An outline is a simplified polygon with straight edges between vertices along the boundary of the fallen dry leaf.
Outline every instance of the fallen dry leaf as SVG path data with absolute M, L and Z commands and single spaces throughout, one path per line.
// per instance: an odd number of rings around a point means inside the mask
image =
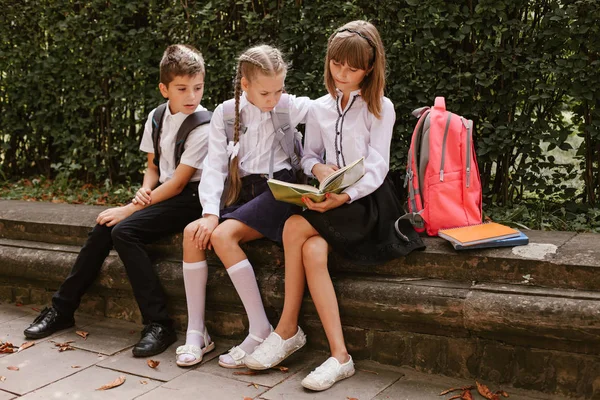
M 359 400 L 357 398 L 351 397 L 353 398 L 348 397 L 345 399 L 350 400 Z
M 441 396 L 445 395 L 454 391 L 463 390 L 461 391 L 471 390 L 475 388 L 474 386 L 463 386 L 465 387 L 457 388 L 452 388 L 445 390 L 438 395 Z
M 13 371 L 19 371 L 19 367 L 13 366 L 8 366 L 7 369 Z
M 498 395 L 491 392 L 487 386 L 476 381 L 477 389 L 480 395 L 489 400 L 499 400 L 499 396 Z
M 82 366 L 76 365 L 72 365 L 71 368 L 79 368 Z
M 252 382 L 246 386 L 249 386 L 247 387 L 252 386 L 256 389 L 257 389 L 259 388 L 257 384 L 256 383 L 252 383 Z
M 148 361 L 147 359 L 147 364 L 149 367 L 154 369 L 155 368 L 160 364 L 160 361 L 156 361 L 156 360 L 149 359 Z
M 252 400 L 252 398 L 250 397 L 244 397 L 244 399 L 242 400 Z
M 470 390 L 464 390 L 461 396 L 461 400 L 473 400 L 473 397 Z
M 144 385 L 148 384 L 148 382 L 144 380 L 140 380 L 140 384 Z
M 289 368 L 284 366 L 274 366 L 276 367 L 272 367 L 272 369 L 275 369 L 285 373 L 288 373 L 289 372 Z
M 18 349 L 17 352 L 19 352 L 28 348 L 36 344 L 34 343 L 36 342 L 31 341 L 23 343 Z
M 37 312 L 41 312 L 41 310 L 35 307 L 31 307 L 31 309 Z
M 83 331 L 76 331 L 76 334 L 81 337 L 85 339 L 83 340 L 86 340 L 88 335 L 89 335 L 89 332 Z
M 2 376 L 0 376 L 0 381 L 4 382 L 6 379 L 6 377 Z
M 104 385 L 99 388 L 95 389 L 98 390 L 106 390 L 111 389 L 115 387 L 117 387 L 121 385 L 125 382 L 126 378 L 125 376 L 119 376 L 119 377 L 114 380 L 114 381 Z
M 496 394 L 502 395 L 502 396 L 506 398 L 510 397 L 508 393 L 506 391 L 500 390 L 495 392 L 497 393 Z
M 258 371 L 250 370 L 248 371 L 237 371 L 232 373 L 235 375 L 250 375 L 250 376 L 259 374 L 259 372 Z
M 67 341 L 62 343 L 53 342 L 57 348 L 58 346 L 59 348 L 59 352 L 62 352 L 70 350 L 74 350 L 76 349 L 69 344 L 75 341 Z

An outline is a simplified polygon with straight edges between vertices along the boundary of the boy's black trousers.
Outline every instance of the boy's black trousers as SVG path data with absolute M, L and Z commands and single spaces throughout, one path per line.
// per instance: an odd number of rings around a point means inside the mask
M 80 304 L 81 298 L 99 274 L 102 265 L 113 245 L 124 265 L 145 324 L 157 322 L 170 327 L 172 322 L 167 313 L 166 298 L 153 265 L 146 249 L 146 245 L 170 234 L 183 231 L 186 225 L 202 216 L 202 210 L 198 196 L 198 181 L 187 185 L 180 194 L 169 199 L 136 212 L 113 227 L 97 224 L 90 233 L 73 266 L 69 275 L 52 298 L 53 306 L 63 315 L 71 317 Z

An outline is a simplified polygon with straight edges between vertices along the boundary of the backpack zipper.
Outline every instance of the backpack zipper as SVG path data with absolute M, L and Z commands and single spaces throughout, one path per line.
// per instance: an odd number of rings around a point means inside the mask
M 448 136 L 450 121 L 451 121 L 452 113 L 448 112 L 448 116 L 445 128 L 443 140 L 442 151 L 441 161 L 440 172 L 440 181 L 444 181 L 444 168 L 446 149 L 447 136 Z
M 470 186 L 471 160 L 471 147 L 472 125 L 472 121 L 468 121 L 461 117 L 463 124 L 467 130 L 466 155 L 466 187 L 469 188 Z

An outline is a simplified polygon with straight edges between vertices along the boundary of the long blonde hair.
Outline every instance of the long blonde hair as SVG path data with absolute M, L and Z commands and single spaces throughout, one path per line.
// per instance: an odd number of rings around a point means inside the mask
M 331 96 L 337 97 L 335 83 L 329 67 L 330 59 L 342 63 L 346 63 L 351 67 L 368 71 L 360 85 L 361 96 L 368 105 L 368 110 L 378 118 L 381 118 L 382 101 L 385 85 L 385 52 L 381 38 L 375 26 L 366 21 L 358 20 L 347 23 L 331 35 L 328 41 L 324 78 L 326 87 Z
M 238 59 L 238 63 L 236 73 L 234 85 L 235 109 L 235 120 L 233 129 L 234 133 L 234 144 L 238 144 L 240 132 L 240 112 L 239 108 L 241 93 L 242 93 L 241 82 L 242 77 L 251 82 L 259 73 L 269 77 L 273 77 L 278 75 L 287 71 L 287 65 L 283 59 L 281 52 L 277 49 L 268 45 L 260 45 L 251 48 L 242 53 Z M 225 197 L 225 206 L 229 206 L 237 201 L 241 188 L 241 178 L 239 174 L 239 170 L 238 157 L 236 156 L 230 161 L 229 174 L 229 183 Z

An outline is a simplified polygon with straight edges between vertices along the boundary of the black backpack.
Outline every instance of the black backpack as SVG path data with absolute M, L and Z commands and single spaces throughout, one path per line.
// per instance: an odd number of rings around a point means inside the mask
M 190 133 L 199 126 L 203 125 L 210 122 L 213 113 L 209 111 L 198 111 L 191 114 L 184 120 L 179 129 L 176 136 L 175 149 L 175 167 L 179 165 L 184 149 L 185 143 Z M 152 118 L 152 138 L 154 150 L 154 163 L 159 169 L 159 176 L 160 174 L 159 160 L 160 158 L 159 145 L 160 135 L 162 128 L 163 119 L 167 103 L 163 103 L 156 108 Z

